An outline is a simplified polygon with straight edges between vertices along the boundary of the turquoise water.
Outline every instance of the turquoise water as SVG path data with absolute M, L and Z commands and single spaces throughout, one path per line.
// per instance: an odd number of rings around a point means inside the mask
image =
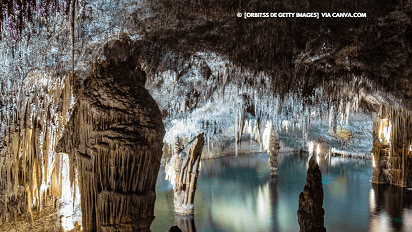
M 306 180 L 307 155 L 291 154 L 280 154 L 278 158 L 279 164 L 277 180 L 271 180 L 270 175 L 270 170 L 267 164 L 268 154 L 256 154 L 249 156 L 236 157 L 232 156 L 202 161 L 195 198 L 195 213 L 194 218 L 175 218 L 173 211 L 173 196 L 172 187 L 169 182 L 164 180 L 164 167 L 161 167 L 158 178 L 156 191 L 157 195 L 155 211 L 155 218 L 151 228 L 154 232 L 166 232 L 172 225 L 179 224 L 187 231 L 207 232 L 218 231 L 299 231 L 297 216 L 299 194 L 303 190 Z M 332 232 L 347 231 L 412 231 L 412 210 L 411 201 L 412 191 L 392 186 L 382 186 L 372 185 L 370 181 L 372 176 L 373 169 L 370 160 L 331 158 L 320 157 L 319 162 L 322 174 L 324 193 L 325 225 L 327 230 Z

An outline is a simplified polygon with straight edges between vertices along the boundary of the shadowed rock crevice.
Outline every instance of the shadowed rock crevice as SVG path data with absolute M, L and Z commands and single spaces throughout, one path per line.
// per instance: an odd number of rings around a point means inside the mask
M 71 177 L 79 173 L 80 189 L 84 231 L 149 231 L 151 223 L 154 219 L 155 188 L 162 152 L 164 130 L 158 106 L 144 86 L 145 78 L 145 73 L 140 71 L 139 64 L 127 55 L 127 49 L 123 49 L 125 41 L 115 41 L 104 47 L 107 58 L 107 62 L 94 65 L 94 69 L 84 83 L 80 84 L 77 92 L 78 98 L 74 111 L 58 147 L 59 152 L 69 153 L 71 164 Z

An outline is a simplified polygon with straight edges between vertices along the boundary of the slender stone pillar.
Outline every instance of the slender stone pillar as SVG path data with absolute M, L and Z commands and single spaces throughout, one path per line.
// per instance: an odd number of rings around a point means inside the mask
M 277 157 L 279 153 L 280 148 L 279 143 L 279 139 L 276 139 L 276 133 L 274 129 L 272 127 L 271 131 L 269 145 L 269 149 L 270 157 L 268 161 L 268 164 L 271 169 L 271 176 L 272 178 L 277 177 L 277 172 L 278 166 Z
M 173 155 L 171 159 L 165 168 L 166 174 L 166 179 L 170 180 L 174 187 L 174 198 L 175 214 L 186 215 L 194 214 L 194 206 L 193 206 L 196 187 L 200 163 L 200 159 L 204 143 L 204 139 L 203 134 L 200 134 L 194 139 L 178 154 Z
M 325 212 L 323 208 L 323 191 L 321 173 L 318 164 L 316 160 L 316 156 L 312 156 L 309 161 L 309 167 L 307 173 L 306 184 L 303 191 L 299 197 L 299 207 L 297 212 L 299 225 L 300 225 L 300 232 L 326 232 L 326 228 L 324 226 L 324 216 Z

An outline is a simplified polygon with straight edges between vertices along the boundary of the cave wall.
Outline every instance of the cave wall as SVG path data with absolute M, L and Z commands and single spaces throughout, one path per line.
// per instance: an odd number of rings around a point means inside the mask
M 0 146 L 0 230 L 9 231 L 13 229 L 26 228 L 32 231 L 44 231 L 51 227 L 56 228 L 56 232 L 62 228 L 58 215 L 71 216 L 70 212 L 66 215 L 59 211 L 64 191 L 73 191 L 75 186 L 75 178 L 72 186 L 65 184 L 66 178 L 62 174 L 67 166 L 64 155 L 54 151 L 70 115 L 73 102 L 73 97 L 68 76 L 62 76 L 54 82 L 50 80 L 50 76 L 46 73 L 38 71 L 33 71 L 28 74 L 27 78 L 12 85 L 9 80 L 4 79 L 0 80 L 0 88 L 4 94 L 0 96 L 1 103 L 0 114 L 1 121 Z

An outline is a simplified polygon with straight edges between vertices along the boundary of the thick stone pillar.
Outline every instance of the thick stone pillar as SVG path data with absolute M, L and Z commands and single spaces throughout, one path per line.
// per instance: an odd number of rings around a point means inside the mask
M 149 231 L 151 223 L 154 219 L 155 188 L 162 152 L 164 129 L 159 108 L 144 86 L 146 78 L 137 61 L 127 55 L 129 51 L 126 41 L 114 41 L 105 46 L 105 54 L 108 62 L 96 65 L 84 83 L 78 85 L 77 102 L 72 116 L 59 143 L 58 151 L 70 154 L 70 161 L 72 168 L 70 175 L 73 179 L 76 168 L 79 174 L 79 185 L 81 196 L 82 219 L 83 231 Z
M 325 212 L 323 208 L 323 191 L 321 173 L 318 164 L 316 160 L 316 156 L 312 156 L 309 161 L 309 167 L 307 173 L 306 184 L 303 191 L 299 197 L 299 207 L 297 212 L 299 225 L 300 225 L 300 232 L 326 232 L 326 228 L 324 226 L 324 218 Z
M 194 206 L 193 206 L 198 174 L 199 170 L 200 160 L 204 143 L 204 139 L 203 134 L 200 134 L 194 139 L 178 154 L 173 155 L 171 159 L 165 168 L 166 174 L 166 179 L 170 180 L 174 187 L 174 198 L 175 214 L 186 215 L 194 214 Z

